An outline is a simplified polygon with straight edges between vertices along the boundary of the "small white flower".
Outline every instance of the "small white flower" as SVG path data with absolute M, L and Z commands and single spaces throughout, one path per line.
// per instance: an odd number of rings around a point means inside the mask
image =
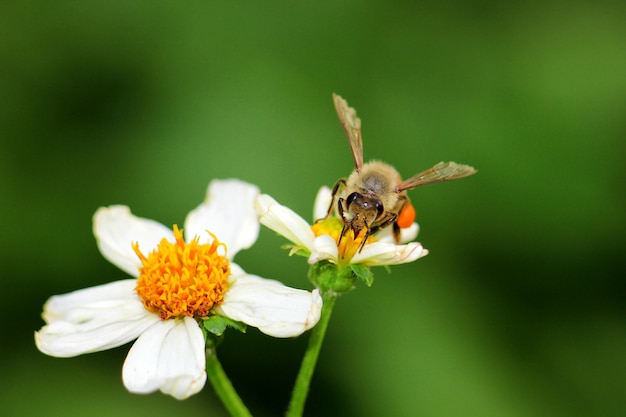
M 426 255 L 428 251 L 418 242 L 410 242 L 417 237 L 419 229 L 417 223 L 413 223 L 410 227 L 401 229 L 401 242 L 406 244 L 394 244 L 390 226 L 377 233 L 375 241 L 368 241 L 359 252 L 360 241 L 344 236 L 339 246 L 337 242 L 342 224 L 339 218 L 331 217 L 329 222 L 323 222 L 317 223 L 312 226 L 300 216 L 287 207 L 280 204 L 269 195 L 263 194 L 256 199 L 256 207 L 260 223 L 288 239 L 293 243 L 293 251 L 303 251 L 307 253 L 309 263 L 313 264 L 324 260 L 337 264 L 361 264 L 366 266 L 391 265 L 406 263 L 414 261 Z M 318 193 L 314 206 L 314 219 L 320 219 L 325 218 L 332 199 L 331 190 L 327 187 L 322 187 Z
M 311 292 L 287 287 L 278 282 L 247 274 L 231 260 L 239 250 L 250 247 L 258 237 L 259 225 L 253 203 L 259 193 L 257 187 L 238 180 L 221 180 L 210 183 L 206 200 L 188 215 L 185 224 L 185 241 L 175 225 L 173 231 L 155 221 L 134 216 L 126 206 L 112 206 L 99 209 L 94 216 L 94 233 L 100 250 L 104 257 L 137 279 L 124 280 L 51 297 L 44 306 L 43 317 L 46 323 L 34 337 L 40 351 L 52 356 L 69 357 L 113 348 L 137 339 L 130 350 L 123 366 L 123 383 L 133 393 L 148 393 L 159 390 L 181 400 L 200 391 L 206 382 L 204 337 L 196 319 L 215 314 L 246 323 L 273 337 L 295 337 L 314 326 L 319 321 L 322 300 L 317 289 Z

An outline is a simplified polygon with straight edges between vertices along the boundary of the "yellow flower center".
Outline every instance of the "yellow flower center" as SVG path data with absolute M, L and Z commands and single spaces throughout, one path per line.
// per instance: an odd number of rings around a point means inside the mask
M 344 225 L 343 221 L 337 217 L 329 217 L 313 224 L 311 228 L 316 236 L 325 235 L 331 236 L 338 244 L 338 256 L 340 260 L 349 261 L 357 252 L 361 246 L 361 245 L 367 229 L 364 229 L 355 237 L 352 229 L 348 229 L 341 238 L 340 243 L 339 241 Z M 375 236 L 369 236 L 366 242 L 368 244 L 376 241 Z
M 217 251 L 221 247 L 226 252 L 226 246 L 211 234 L 214 241 L 210 244 L 200 244 L 198 235 L 188 244 L 183 239 L 182 233 L 175 224 L 173 228 L 175 241 L 171 242 L 163 238 L 156 248 L 147 257 L 141 252 L 137 242 L 132 245 L 142 264 L 136 290 L 146 309 L 159 315 L 164 320 L 173 317 L 187 316 L 192 317 L 203 317 L 208 315 L 212 309 L 220 305 L 228 288 L 228 278 L 230 274 L 229 260 Z

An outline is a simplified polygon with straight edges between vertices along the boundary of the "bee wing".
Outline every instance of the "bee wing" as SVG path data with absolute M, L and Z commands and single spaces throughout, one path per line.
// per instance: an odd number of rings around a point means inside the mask
M 452 180 L 463 178 L 474 174 L 477 172 L 473 167 L 466 165 L 458 164 L 454 162 L 440 162 L 433 167 L 427 170 L 417 174 L 405 180 L 396 187 L 396 192 L 399 192 L 415 188 L 416 187 L 428 184 Z
M 354 108 L 349 107 L 346 101 L 338 95 L 333 93 L 333 99 L 337 114 L 344 129 L 350 146 L 355 165 L 356 171 L 360 171 L 363 165 L 363 150 L 361 132 L 361 121 L 357 116 Z

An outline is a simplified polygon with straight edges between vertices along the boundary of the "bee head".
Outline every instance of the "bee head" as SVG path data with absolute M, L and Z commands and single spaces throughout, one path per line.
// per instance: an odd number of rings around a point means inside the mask
M 357 192 L 353 192 L 346 198 L 346 208 L 352 219 L 361 218 L 368 226 L 382 215 L 384 211 L 384 207 L 381 201 L 376 198 L 365 196 Z

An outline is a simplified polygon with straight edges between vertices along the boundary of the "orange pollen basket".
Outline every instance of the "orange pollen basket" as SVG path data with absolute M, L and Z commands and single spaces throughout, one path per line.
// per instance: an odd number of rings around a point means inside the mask
M 138 243 L 133 243 L 133 249 L 141 261 L 140 274 L 137 280 L 136 292 L 141 299 L 146 309 L 157 314 L 164 320 L 174 317 L 188 316 L 193 317 L 203 317 L 209 315 L 212 309 L 220 305 L 228 288 L 228 279 L 230 275 L 229 260 L 217 251 L 221 246 L 226 252 L 226 246 L 211 234 L 213 241 L 209 244 L 200 244 L 198 235 L 190 243 L 185 243 L 181 232 L 175 224 L 173 228 L 175 241 L 171 242 L 163 238 L 155 250 L 146 257 L 139 249 Z
M 411 203 L 407 201 L 400 212 L 396 221 L 398 226 L 401 228 L 406 228 L 410 227 L 415 220 L 416 214 L 415 208 Z

